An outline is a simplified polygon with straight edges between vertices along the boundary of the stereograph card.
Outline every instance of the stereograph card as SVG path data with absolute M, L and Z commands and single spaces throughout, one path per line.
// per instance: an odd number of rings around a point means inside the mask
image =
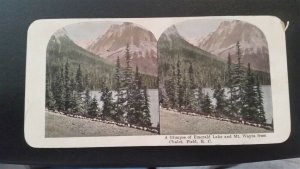
M 25 139 L 30 146 L 38 148 L 101 147 L 164 146 L 199 146 L 264 144 L 281 143 L 288 139 L 291 130 L 287 72 L 287 64 L 285 34 L 285 25 L 278 17 L 268 16 L 220 16 L 218 17 L 183 17 L 159 18 L 52 19 L 36 20 L 28 27 L 25 102 Z

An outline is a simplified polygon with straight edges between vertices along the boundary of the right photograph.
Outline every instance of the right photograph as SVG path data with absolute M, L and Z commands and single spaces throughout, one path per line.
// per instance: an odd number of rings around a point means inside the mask
M 259 28 L 252 24 L 238 20 L 210 19 L 199 19 L 197 20 L 190 20 L 173 25 L 163 32 L 158 41 L 159 87 L 160 111 L 160 133 L 164 135 L 199 134 L 230 134 L 253 133 L 273 133 L 273 120 L 272 99 L 268 43 L 263 32 Z

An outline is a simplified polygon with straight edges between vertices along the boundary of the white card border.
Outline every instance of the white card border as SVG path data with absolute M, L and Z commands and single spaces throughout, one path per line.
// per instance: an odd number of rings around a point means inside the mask
M 37 148 L 60 148 L 83 147 L 122 147 L 145 146 L 180 146 L 203 145 L 234 145 L 257 144 L 265 144 L 282 143 L 288 139 L 291 130 L 287 68 L 286 45 L 285 39 L 284 26 L 279 18 L 272 16 L 222 16 L 218 17 L 183 17 L 161 18 L 116 18 L 94 19 L 53 19 L 37 20 L 32 23 L 28 29 L 27 48 L 26 71 L 24 131 L 26 142 L 31 146 Z M 271 82 L 273 109 L 274 129 L 274 133 L 266 133 L 267 137 L 250 139 L 245 138 L 239 139 L 214 139 L 212 143 L 190 144 L 170 144 L 165 135 L 137 136 L 120 136 L 98 137 L 74 137 L 52 138 L 45 138 L 45 94 L 46 48 L 51 35 L 57 30 L 67 25 L 80 22 L 99 21 L 113 21 L 132 22 L 140 25 L 153 32 L 157 40 L 161 33 L 168 27 L 174 24 L 185 21 L 195 19 L 234 19 L 247 22 L 257 26 L 264 33 L 268 43 L 270 64 Z

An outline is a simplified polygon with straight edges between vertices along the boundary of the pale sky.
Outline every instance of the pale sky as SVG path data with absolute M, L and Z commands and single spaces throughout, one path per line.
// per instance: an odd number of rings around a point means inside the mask
M 103 21 L 100 21 L 96 22 L 83 22 L 66 26 L 67 27 L 64 27 L 67 32 L 68 36 L 74 41 L 80 45 L 85 45 L 91 41 L 94 40 L 105 33 L 112 24 L 122 24 L 122 22 L 117 22 Z
M 186 38 L 196 38 L 204 36 L 210 33 L 215 31 L 217 29 L 221 22 L 226 21 L 230 21 L 232 20 L 218 19 L 200 19 L 196 20 L 193 20 L 185 21 L 175 25 L 180 35 Z
M 105 33 L 111 25 L 116 24 L 120 25 L 124 22 L 116 21 L 95 21 L 93 22 L 83 22 L 70 25 L 64 27 L 67 32 L 69 37 L 75 42 L 79 45 L 83 47 L 86 47 L 89 43 Z M 219 19 L 200 19 L 196 20 L 190 20 L 182 22 L 175 24 L 176 27 L 181 36 L 185 37 L 186 38 L 198 38 L 202 36 L 204 36 L 210 33 L 215 31 L 221 22 L 225 21 L 229 21 L 231 20 Z

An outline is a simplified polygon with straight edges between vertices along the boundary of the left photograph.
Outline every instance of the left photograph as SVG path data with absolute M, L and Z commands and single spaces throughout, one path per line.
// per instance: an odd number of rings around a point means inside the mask
M 83 22 L 66 26 L 56 31 L 48 42 L 46 60 L 46 82 L 45 123 L 45 137 L 51 138 L 56 137 L 119 136 L 142 135 L 152 135 L 159 134 L 160 129 L 159 114 L 158 83 L 157 42 L 155 37 L 151 32 L 140 26 L 133 23 L 125 22 L 119 22 L 99 21 L 97 22 Z

